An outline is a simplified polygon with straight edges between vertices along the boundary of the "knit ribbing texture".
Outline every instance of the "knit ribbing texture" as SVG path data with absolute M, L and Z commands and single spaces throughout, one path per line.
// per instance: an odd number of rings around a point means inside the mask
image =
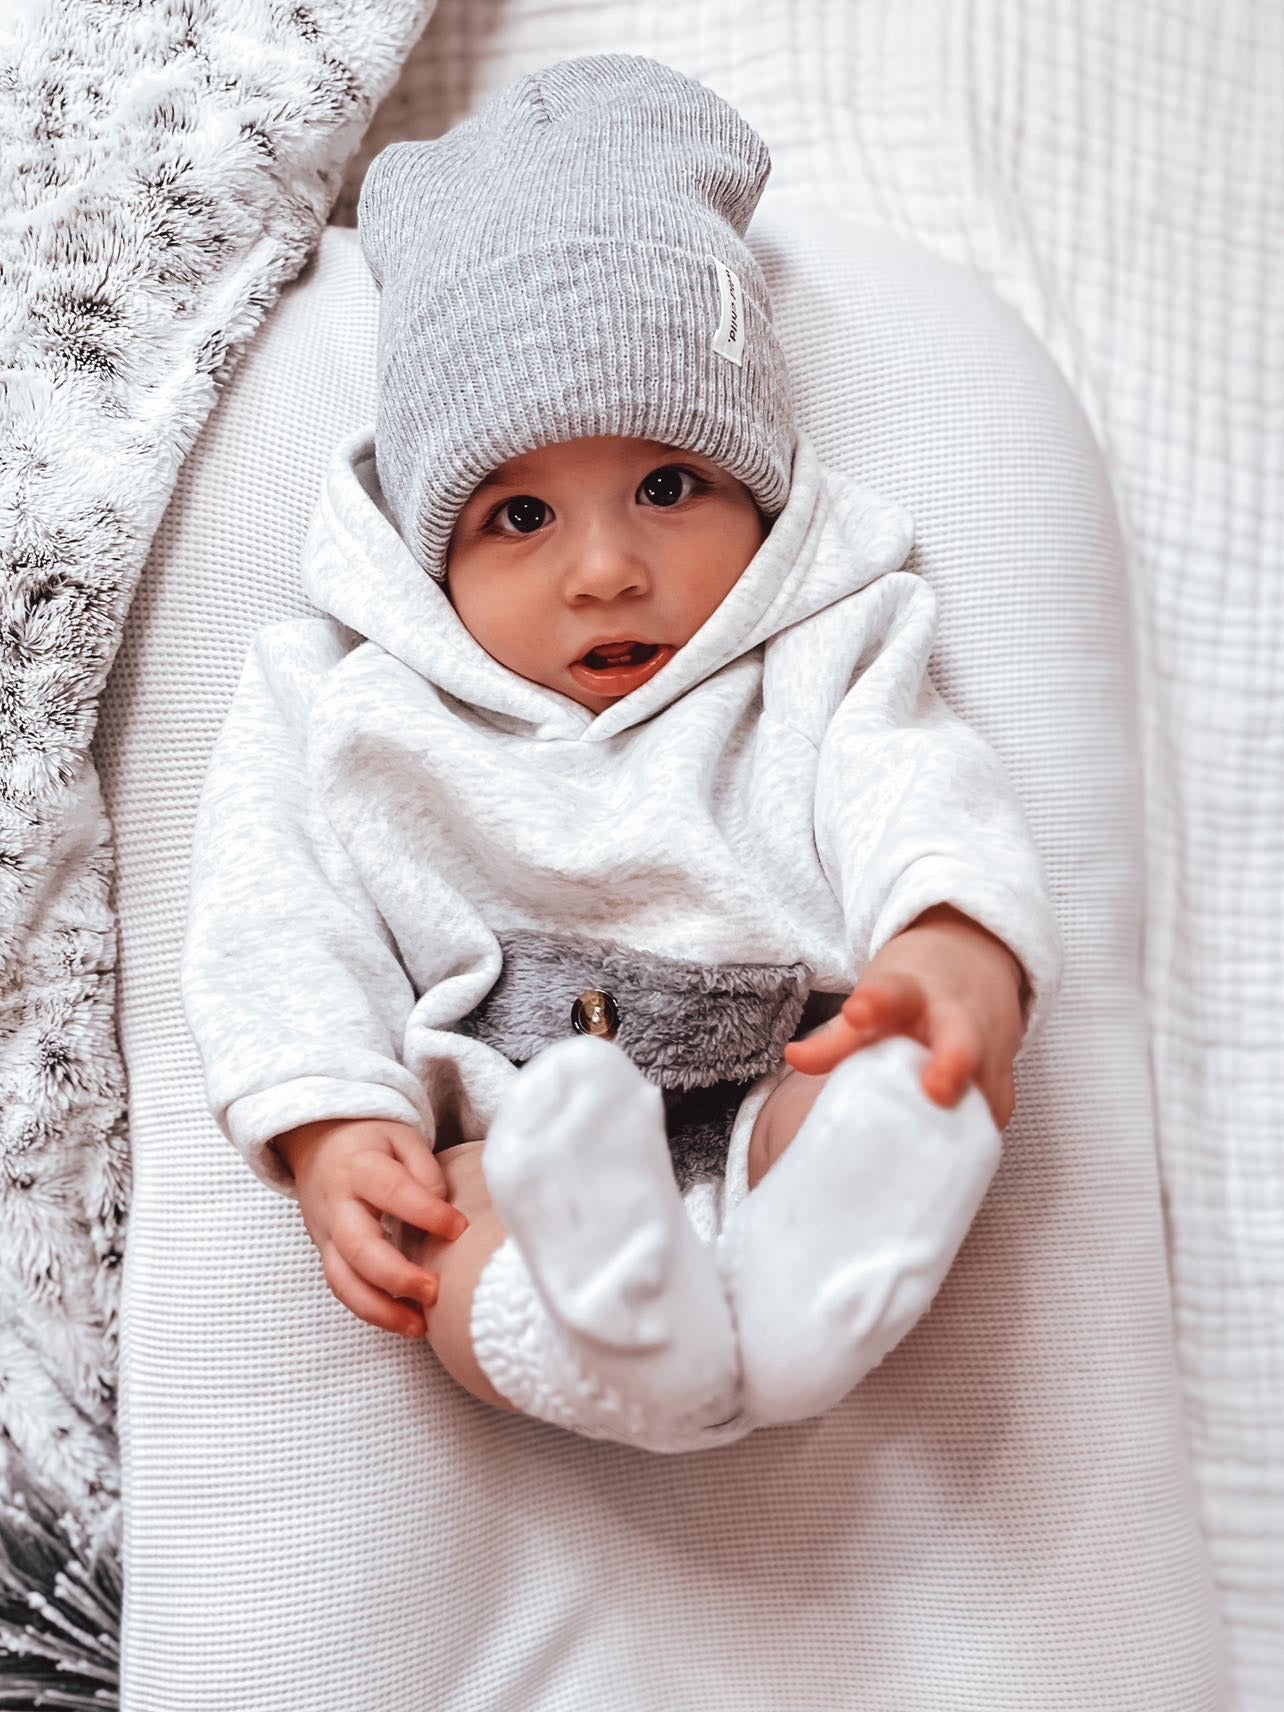
M 507 460 L 544 445 L 592 436 L 636 436 L 705 455 L 745 484 L 766 516 L 775 517 L 788 495 L 796 433 L 788 377 L 761 271 L 743 237 L 771 170 L 766 144 L 729 104 L 706 87 L 657 61 L 634 55 L 595 55 L 569 60 L 519 79 L 438 140 L 394 144 L 376 156 L 365 179 L 358 212 L 362 249 L 380 289 L 376 455 L 380 485 L 396 526 L 428 574 L 444 579 L 448 544 L 460 509 L 481 479 Z

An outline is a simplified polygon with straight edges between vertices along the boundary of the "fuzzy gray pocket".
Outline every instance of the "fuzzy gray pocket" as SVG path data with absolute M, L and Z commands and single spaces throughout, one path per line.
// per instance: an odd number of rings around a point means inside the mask
M 455 1025 L 459 1032 L 483 1040 L 520 1066 L 553 1041 L 581 1031 L 610 1037 L 663 1093 L 675 1178 L 683 1191 L 699 1177 L 721 1174 L 734 1115 L 749 1084 L 781 1063 L 785 1044 L 842 1002 L 839 996 L 809 992 L 810 967 L 801 962 L 785 965 L 753 963 L 702 964 L 660 956 L 612 941 L 592 941 L 519 930 L 498 936 L 503 958 L 502 974 L 480 1005 Z

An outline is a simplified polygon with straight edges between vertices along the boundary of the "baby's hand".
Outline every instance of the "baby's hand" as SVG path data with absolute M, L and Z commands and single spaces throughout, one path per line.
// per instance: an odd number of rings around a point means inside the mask
M 423 1337 L 426 1327 L 420 1308 L 409 1309 L 403 1297 L 431 1308 L 437 1299 L 438 1279 L 403 1256 L 384 1232 L 380 1215 L 390 1212 L 408 1224 L 451 1240 L 468 1227 L 466 1217 L 445 1199 L 446 1180 L 436 1157 L 413 1126 L 389 1120 L 324 1120 L 298 1127 L 274 1139 L 273 1145 L 293 1171 L 305 1224 L 322 1257 L 326 1280 L 336 1297 L 362 1321 L 410 1337 Z
M 973 1081 L 983 1093 L 1000 1130 L 1011 1121 L 1015 1103 L 1012 1065 L 1023 1035 L 1021 1000 L 1023 971 L 1011 952 L 990 933 L 946 905 L 930 910 L 893 939 L 873 958 L 837 1016 L 803 1040 L 791 1042 L 785 1049 L 786 1062 L 804 1075 L 826 1074 L 847 1056 L 892 1034 L 907 1034 L 932 1050 L 921 1077 L 924 1090 L 938 1105 L 955 1106 Z

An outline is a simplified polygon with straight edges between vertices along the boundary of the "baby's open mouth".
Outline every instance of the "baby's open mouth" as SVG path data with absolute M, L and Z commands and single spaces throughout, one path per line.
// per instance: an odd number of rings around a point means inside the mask
M 597 697 L 617 698 L 626 695 L 658 674 L 677 651 L 672 645 L 637 641 L 624 641 L 617 643 L 604 643 L 588 651 L 570 666 L 570 675 L 581 687 L 590 691 Z
M 582 663 L 592 670 L 604 670 L 628 666 L 638 666 L 652 659 L 659 652 L 659 645 L 639 642 L 613 644 L 592 650 L 582 657 Z

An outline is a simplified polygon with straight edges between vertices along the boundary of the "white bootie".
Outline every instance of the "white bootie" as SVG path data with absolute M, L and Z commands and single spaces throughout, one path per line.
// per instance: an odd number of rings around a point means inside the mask
M 954 1109 L 931 1101 L 919 1079 L 930 1052 L 912 1039 L 898 1035 L 855 1053 L 836 1067 L 787 1150 L 727 1219 L 716 1250 L 736 1318 L 742 1368 L 744 1412 L 758 1425 L 796 1421 L 824 1413 L 842 1398 L 904 1337 L 926 1311 L 963 1241 L 999 1163 L 1002 1141 L 983 1096 L 973 1086 Z
M 496 1389 L 525 1412 L 591 1436 L 618 1438 L 655 1450 L 684 1450 L 727 1441 L 727 1426 L 738 1421 L 739 1370 L 733 1326 L 718 1267 L 691 1224 L 673 1176 L 660 1091 L 639 1072 L 621 1048 L 587 1034 L 557 1042 L 533 1058 L 516 1076 L 487 1135 L 481 1162 L 494 1206 L 510 1235 L 485 1268 L 473 1299 L 472 1328 L 476 1358 Z

